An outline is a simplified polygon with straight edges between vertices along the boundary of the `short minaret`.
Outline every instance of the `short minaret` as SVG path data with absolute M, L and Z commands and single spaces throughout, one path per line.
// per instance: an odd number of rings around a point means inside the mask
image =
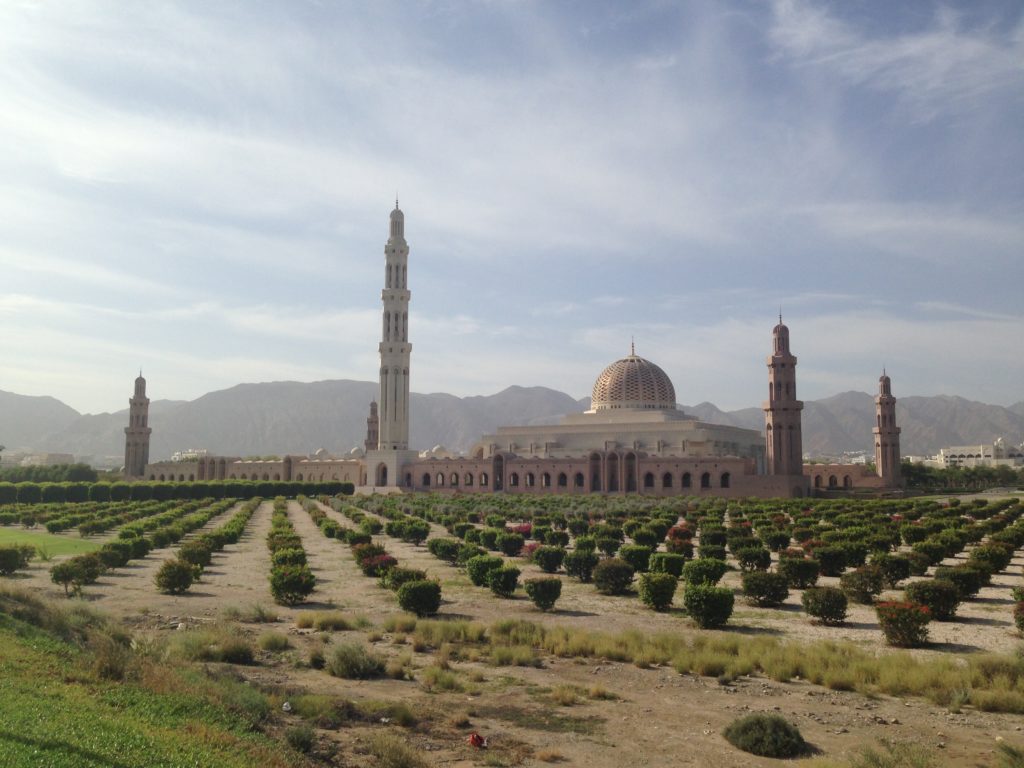
M 135 381 L 134 394 L 130 399 L 129 424 L 124 430 L 126 434 L 124 475 L 128 478 L 140 478 L 144 477 L 146 466 L 149 462 L 149 453 L 150 437 L 152 430 L 148 425 L 148 410 L 150 401 L 146 394 L 146 382 L 141 372 Z
M 408 446 L 409 418 L 409 372 L 412 345 L 408 342 L 408 307 L 411 292 L 407 289 L 407 262 L 409 249 L 404 236 L 404 216 L 397 204 L 390 216 L 390 233 L 385 248 L 386 263 L 384 288 L 382 292 L 383 312 L 382 340 L 379 345 L 380 360 L 379 431 L 378 449 L 383 450 L 406 450 Z
M 369 415 L 367 419 L 367 431 L 364 446 L 365 451 L 370 451 L 377 450 L 379 442 L 379 425 L 378 406 L 376 401 L 371 401 Z
M 875 460 L 877 473 L 887 487 L 898 487 L 902 486 L 900 449 L 899 442 L 900 428 L 896 426 L 895 413 L 896 400 L 891 393 L 891 381 L 884 371 L 879 380 L 879 394 L 875 397 L 876 411 L 876 425 L 873 431 L 875 442 Z
M 789 329 L 783 324 L 780 312 L 778 325 L 773 329 L 773 353 L 767 359 L 769 374 L 769 398 L 763 405 L 766 421 L 766 452 L 767 474 L 797 476 L 803 473 L 801 414 L 803 403 L 796 399 L 796 373 L 797 357 L 791 354 L 789 344 Z

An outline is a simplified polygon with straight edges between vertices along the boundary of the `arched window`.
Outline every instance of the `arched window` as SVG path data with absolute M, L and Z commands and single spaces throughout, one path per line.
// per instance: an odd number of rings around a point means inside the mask
M 578 488 L 582 488 L 585 482 L 585 478 L 583 474 L 579 472 L 575 474 L 574 481 L 574 487 Z
M 533 487 L 535 484 L 535 477 L 532 472 L 528 472 L 525 477 L 525 483 L 526 487 Z
M 269 478 L 269 473 L 264 473 L 262 477 L 263 480 L 265 481 L 269 481 L 270 477 Z
M 541 486 L 546 488 L 551 486 L 551 477 L 549 473 L 545 472 L 541 474 Z
M 829 477 L 828 484 L 829 488 L 834 488 L 838 487 L 838 481 L 836 475 L 830 475 Z
M 453 472 L 450 476 L 450 485 L 453 487 L 457 487 L 459 483 L 458 473 Z
M 845 475 L 843 479 L 843 488 L 852 488 L 852 480 L 849 475 Z
M 474 478 L 472 474 L 467 472 L 464 477 L 464 485 L 468 487 L 473 486 L 474 482 Z
M 480 473 L 479 482 L 480 486 L 484 487 L 488 486 L 489 482 L 489 478 L 487 472 Z
M 519 483 L 519 478 L 518 473 L 512 472 L 509 477 L 509 483 L 510 487 L 518 487 Z
M 710 472 L 706 472 L 701 475 L 700 483 L 700 487 L 703 489 L 710 488 L 711 486 Z
M 822 478 L 820 474 L 814 476 L 814 487 L 816 488 L 820 488 L 821 486 Z
M 671 488 L 673 485 L 673 478 L 671 472 L 665 472 L 662 478 L 662 488 Z
M 645 489 L 648 488 L 654 488 L 655 484 L 655 479 L 653 473 L 647 472 L 644 476 L 643 484 Z
M 720 478 L 720 488 L 730 488 L 731 476 L 729 472 L 723 472 Z
M 279 473 L 275 473 L 273 478 L 275 482 L 276 481 L 280 481 L 280 475 Z
M 437 487 L 443 487 L 445 483 L 445 479 L 443 473 L 438 472 L 436 476 L 436 483 Z
M 431 483 L 431 479 L 429 473 L 424 473 L 422 479 L 422 485 L 425 487 L 430 487 Z
M 682 488 L 692 488 L 692 483 L 691 475 L 689 472 L 685 472 L 682 476 L 681 485 Z

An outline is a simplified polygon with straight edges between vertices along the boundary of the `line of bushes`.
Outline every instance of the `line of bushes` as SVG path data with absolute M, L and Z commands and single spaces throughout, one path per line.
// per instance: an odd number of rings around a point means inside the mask
M 271 592 L 275 602 L 284 605 L 295 605 L 304 601 L 315 589 L 316 579 L 309 566 L 302 542 L 288 518 L 287 509 L 288 501 L 283 497 L 276 497 L 273 502 L 273 511 L 270 531 L 267 536 L 267 545 L 271 555 L 271 568 L 269 576 Z
M 320 494 L 351 496 L 354 492 L 354 484 L 334 481 L 321 483 L 305 482 L 227 480 L 221 481 L 158 482 L 148 481 L 106 483 L 69 482 L 65 483 L 0 482 L 0 504 L 78 503 L 93 502 L 187 499 L 235 497 L 239 498 L 283 496 L 293 498 L 300 494 L 312 496 Z

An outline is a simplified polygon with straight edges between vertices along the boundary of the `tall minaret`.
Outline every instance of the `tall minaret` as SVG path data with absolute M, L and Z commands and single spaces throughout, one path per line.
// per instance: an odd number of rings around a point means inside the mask
M 411 292 L 407 289 L 407 262 L 409 250 L 404 235 L 404 216 L 397 203 L 390 215 L 390 234 L 385 246 L 386 266 L 384 288 L 382 292 L 383 312 L 382 340 L 379 345 L 380 361 L 379 428 L 378 450 L 407 450 L 409 426 L 409 381 L 411 345 L 408 341 L 408 307 Z
M 892 396 L 890 379 L 884 371 L 879 380 L 879 394 L 875 397 L 876 411 L 876 425 L 873 431 L 875 439 L 875 455 L 876 471 L 886 487 L 898 487 L 902 485 L 900 448 L 899 443 L 900 428 L 896 426 L 895 415 L 895 407 L 896 399 Z
M 773 353 L 767 359 L 769 374 L 769 399 L 763 404 L 766 420 L 766 446 L 767 474 L 772 475 L 803 475 L 801 412 L 804 404 L 796 398 L 796 373 L 797 358 L 789 352 L 789 329 L 782 322 L 781 312 L 778 325 L 773 329 Z
M 149 461 L 149 451 L 150 437 L 152 430 L 148 425 L 148 410 L 150 401 L 146 394 L 146 382 L 141 372 L 135 381 L 134 395 L 130 399 L 129 424 L 124 430 L 126 435 L 125 452 L 125 477 L 134 478 L 142 478 L 145 472 L 145 468 Z
M 379 443 L 379 423 L 378 406 L 376 402 L 372 401 L 370 405 L 369 415 L 367 419 L 367 434 L 364 446 L 365 451 L 377 450 Z

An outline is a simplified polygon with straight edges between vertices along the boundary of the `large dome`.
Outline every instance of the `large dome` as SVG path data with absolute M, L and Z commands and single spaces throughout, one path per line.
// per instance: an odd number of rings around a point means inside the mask
M 676 397 L 672 382 L 660 367 L 634 353 L 609 365 L 598 378 L 593 386 L 591 412 L 619 409 L 676 410 Z

